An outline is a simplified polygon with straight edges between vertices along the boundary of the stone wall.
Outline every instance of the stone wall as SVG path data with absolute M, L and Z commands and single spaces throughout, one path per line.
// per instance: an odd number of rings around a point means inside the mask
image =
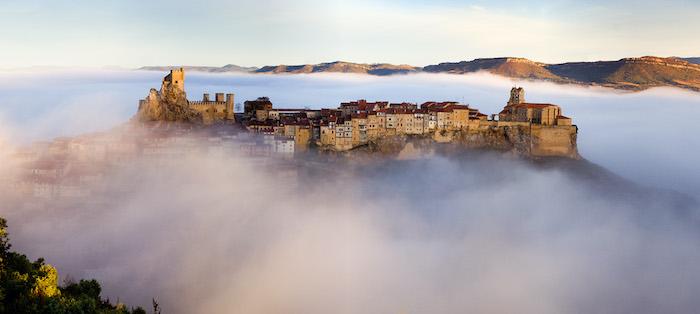
M 573 158 L 579 158 L 576 142 L 577 142 L 577 126 L 532 126 L 532 133 L 533 144 L 532 148 L 531 155 L 536 156 L 563 156 Z

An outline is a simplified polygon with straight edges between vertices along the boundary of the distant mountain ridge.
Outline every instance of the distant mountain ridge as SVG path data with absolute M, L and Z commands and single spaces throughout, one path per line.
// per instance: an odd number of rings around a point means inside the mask
M 483 71 L 502 76 L 521 79 L 542 80 L 563 83 L 606 86 L 612 88 L 634 90 L 644 90 L 652 87 L 673 86 L 700 91 L 700 65 L 678 58 L 642 57 L 640 58 L 627 58 L 615 61 L 579 62 L 556 64 L 544 64 L 521 58 L 505 58 L 479 59 L 454 63 L 443 63 L 436 65 L 426 66 L 422 71 L 436 73 L 447 73 L 462 74 Z
M 524 58 L 509 57 L 476 59 L 471 61 L 449 62 L 426 66 L 422 68 L 409 65 L 396 65 L 384 63 L 372 64 L 355 63 L 340 61 L 317 64 L 265 66 L 261 68 L 228 65 L 221 67 L 209 67 L 185 66 L 185 70 L 215 73 L 234 72 L 273 74 L 343 73 L 352 73 L 382 76 L 425 72 L 430 73 L 441 73 L 462 74 L 473 73 L 482 71 L 510 78 L 571 84 L 603 86 L 613 88 L 637 91 L 655 87 L 670 86 L 700 91 L 700 58 L 683 58 L 673 57 L 667 58 L 646 56 L 638 58 L 626 58 L 615 61 L 575 62 L 556 64 L 549 64 L 532 61 Z M 139 70 L 153 70 L 164 71 L 177 67 L 171 66 L 161 66 L 159 67 L 143 67 Z
M 302 65 L 287 65 L 265 66 L 254 72 L 259 73 L 292 73 L 296 74 L 305 73 L 333 72 L 334 73 L 354 73 L 376 75 L 383 76 L 397 74 L 403 74 L 421 71 L 421 68 L 408 65 L 396 65 L 383 63 L 375 64 L 363 64 L 339 61 L 324 63 L 314 65 L 310 64 Z
M 502 57 L 504 58 L 493 58 L 477 59 L 470 61 L 464 61 L 453 63 L 448 62 L 435 65 L 430 65 L 423 68 L 424 72 L 461 74 L 484 71 L 503 76 L 515 78 L 549 80 L 559 80 L 560 78 L 545 68 L 546 64 L 536 62 L 523 58 Z
M 691 57 L 689 58 L 681 58 L 684 60 L 690 63 L 696 64 L 700 64 L 700 57 Z

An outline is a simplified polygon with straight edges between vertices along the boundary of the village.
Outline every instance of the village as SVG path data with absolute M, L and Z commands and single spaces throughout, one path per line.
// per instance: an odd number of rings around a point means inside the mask
M 147 128 L 134 124 L 128 123 L 108 131 L 73 137 L 62 137 L 47 141 L 35 142 L 28 146 L 15 149 L 7 158 L 12 164 L 13 171 L 0 174 L 0 188 L 10 196 L 27 201 L 52 201 L 56 200 L 79 201 L 100 201 L 92 196 L 107 192 L 113 193 L 120 188 L 128 190 L 129 186 L 106 186 L 108 177 L 116 171 L 147 165 L 148 169 L 156 173 L 192 160 L 215 158 L 249 162 L 254 167 L 262 167 L 278 174 L 280 178 L 294 180 L 297 174 L 294 162 L 294 140 L 283 140 L 270 135 L 261 136 L 229 128 L 200 130 L 183 125 L 172 125 L 166 128 Z

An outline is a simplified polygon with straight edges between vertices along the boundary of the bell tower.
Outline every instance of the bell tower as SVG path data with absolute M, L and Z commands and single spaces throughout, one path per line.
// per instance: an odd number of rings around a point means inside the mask
M 508 102 L 508 105 L 515 105 L 525 103 L 525 92 L 523 88 L 521 87 L 514 87 L 511 89 L 510 98 Z

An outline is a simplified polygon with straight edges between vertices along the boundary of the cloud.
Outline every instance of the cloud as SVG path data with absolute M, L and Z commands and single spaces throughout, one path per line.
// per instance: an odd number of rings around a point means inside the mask
M 660 192 L 598 180 L 588 182 L 565 168 L 535 169 L 532 165 L 491 155 L 470 154 L 463 158 L 438 157 L 411 162 L 377 161 L 358 168 L 342 162 L 329 163 L 340 177 L 306 170 L 318 164 L 301 162 L 299 179 L 291 181 L 246 159 L 195 155 L 163 168 L 142 160 L 109 176 L 106 192 L 91 199 L 95 205 L 54 206 L 61 211 L 30 216 L 20 211 L 9 211 L 14 245 L 36 258 L 41 254 L 73 278 L 98 277 L 110 298 L 133 304 L 146 304 L 155 296 L 168 313 L 244 312 L 251 313 L 464 312 L 492 313 L 633 312 L 686 312 L 698 305 L 694 295 L 680 291 L 696 291 L 700 277 L 697 223 L 695 205 Z

